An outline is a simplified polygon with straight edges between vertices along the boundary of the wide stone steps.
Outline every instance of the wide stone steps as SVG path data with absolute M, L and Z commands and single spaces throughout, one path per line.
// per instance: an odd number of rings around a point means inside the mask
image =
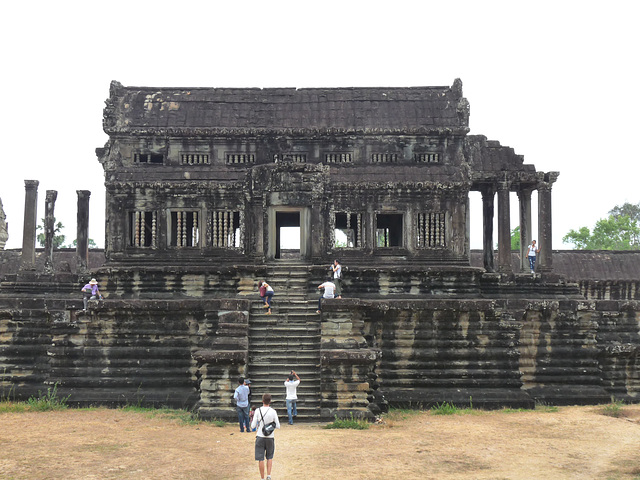
M 281 423 L 287 423 L 284 383 L 292 369 L 302 378 L 297 390 L 298 398 L 298 420 L 312 419 L 317 418 L 321 403 L 320 340 L 320 330 L 319 317 L 315 313 L 315 301 L 307 299 L 308 289 L 308 268 L 304 265 L 284 263 L 279 263 L 268 269 L 266 281 L 274 288 L 275 293 L 272 302 L 272 314 L 268 316 L 260 301 L 253 302 L 250 311 L 249 334 L 249 355 L 248 376 L 252 382 L 252 403 L 257 406 L 263 393 L 270 393 L 273 399 L 272 406 L 278 411 Z

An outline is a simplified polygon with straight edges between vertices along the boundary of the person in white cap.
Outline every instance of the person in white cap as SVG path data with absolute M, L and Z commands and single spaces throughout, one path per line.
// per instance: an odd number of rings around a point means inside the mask
M 83 311 L 87 312 L 86 311 L 88 307 L 88 300 L 94 300 L 103 298 L 99 291 L 97 279 L 93 278 L 82 288 L 83 296 L 83 303 L 84 307 Z

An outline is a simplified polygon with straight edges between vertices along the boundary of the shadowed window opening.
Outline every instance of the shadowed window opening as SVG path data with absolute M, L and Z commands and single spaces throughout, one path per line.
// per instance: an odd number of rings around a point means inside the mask
M 199 242 L 199 216 L 197 211 L 172 211 L 170 214 L 170 246 L 181 247 L 191 247 L 198 246 Z
M 371 159 L 373 163 L 397 163 L 398 159 L 398 154 L 394 153 L 375 153 L 371 155 Z
M 417 248 L 441 247 L 445 246 L 445 213 L 419 213 L 417 217 Z
M 148 247 L 155 248 L 157 245 L 157 238 L 156 234 L 157 228 L 157 212 L 153 211 L 137 211 L 129 213 L 129 230 L 130 234 L 129 239 L 129 246 L 140 247 Z
M 362 215 L 354 213 L 347 212 L 345 213 L 335 213 L 335 240 L 334 247 L 339 248 L 361 248 L 362 244 Z
M 213 211 L 211 217 L 210 229 L 211 235 L 211 244 L 213 247 L 228 248 L 240 248 L 241 236 L 240 211 Z
M 134 163 L 162 164 L 164 163 L 164 157 L 162 154 L 140 153 L 134 153 Z
M 352 153 L 339 153 L 335 152 L 333 153 L 329 153 L 325 154 L 325 163 L 352 163 Z
M 250 153 L 226 153 L 226 164 L 238 164 L 251 163 L 255 163 L 255 155 Z
M 376 247 L 398 247 L 402 246 L 402 242 L 403 214 L 376 214 Z
M 440 157 L 439 153 L 424 153 L 420 154 L 414 154 L 414 161 L 417 163 L 439 163 L 440 161 Z
M 181 163 L 187 165 L 208 164 L 210 163 L 208 154 L 196 154 L 186 153 L 181 155 Z

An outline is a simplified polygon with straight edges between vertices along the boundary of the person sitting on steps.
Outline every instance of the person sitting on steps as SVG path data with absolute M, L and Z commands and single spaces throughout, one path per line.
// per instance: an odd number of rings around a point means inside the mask
M 319 297 L 318 304 L 318 309 L 316 313 L 320 314 L 322 309 L 322 302 L 323 298 L 334 298 L 335 284 L 329 279 L 318 286 L 318 289 L 324 289 L 323 295 Z

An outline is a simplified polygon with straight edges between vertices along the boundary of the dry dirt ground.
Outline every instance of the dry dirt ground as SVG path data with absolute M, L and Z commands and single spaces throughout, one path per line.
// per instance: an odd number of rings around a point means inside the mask
M 557 411 L 541 410 L 510 413 L 501 411 L 445 416 L 422 413 L 407 415 L 397 413 L 367 430 L 329 430 L 318 424 L 283 425 L 276 433 L 276 449 L 272 480 L 291 479 L 527 479 L 640 479 L 640 405 L 622 407 L 625 417 L 615 418 L 601 414 L 604 407 L 560 407 Z M 0 413 L 0 479 L 190 479 L 259 479 L 257 464 L 253 459 L 254 434 L 240 433 L 236 425 L 216 426 L 212 423 L 186 424 L 178 420 L 137 412 L 103 409 L 71 410 L 40 413 Z

